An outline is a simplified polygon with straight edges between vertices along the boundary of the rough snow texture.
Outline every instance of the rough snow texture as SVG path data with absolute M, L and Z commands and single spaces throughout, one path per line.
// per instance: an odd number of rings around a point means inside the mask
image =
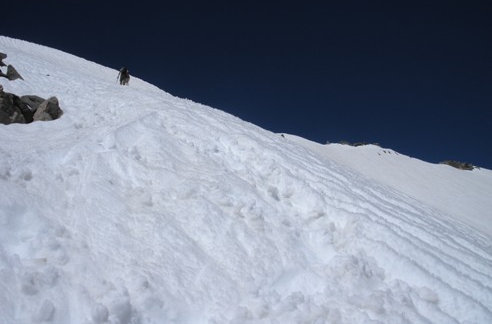
M 0 36 L 0 48 L 25 79 L 2 83 L 6 91 L 21 95 L 35 93 L 43 97 L 57 96 L 65 112 L 58 121 L 0 127 L 0 323 L 358 323 L 492 323 L 492 256 L 490 223 L 492 183 L 490 170 L 459 171 L 443 165 L 435 166 L 374 148 L 368 148 L 383 165 L 391 165 L 390 178 L 372 162 L 359 169 L 366 155 L 337 146 L 319 146 L 294 137 L 276 135 L 218 110 L 175 97 L 133 76 L 130 87 L 118 86 L 116 71 L 56 50 Z M 414 174 L 414 182 L 403 181 Z

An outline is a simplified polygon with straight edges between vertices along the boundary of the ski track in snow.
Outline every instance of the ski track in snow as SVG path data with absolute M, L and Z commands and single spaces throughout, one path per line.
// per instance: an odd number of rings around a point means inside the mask
M 0 80 L 6 92 L 58 97 L 65 114 L 57 121 L 0 127 L 2 162 L 0 166 L 0 323 L 245 323 L 492 323 L 492 253 L 490 237 L 430 206 L 361 175 L 286 138 L 264 130 L 221 111 L 172 96 L 133 76 L 127 88 L 116 84 L 116 71 L 56 50 L 0 36 L 0 51 L 8 54 L 6 62 L 14 65 L 26 81 Z

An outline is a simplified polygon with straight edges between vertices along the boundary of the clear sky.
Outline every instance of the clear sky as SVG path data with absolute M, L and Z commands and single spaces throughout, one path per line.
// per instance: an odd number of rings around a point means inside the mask
M 132 74 L 149 82 L 174 95 L 190 99 L 228 112 L 271 131 L 295 134 L 321 143 L 345 141 L 379 143 L 402 153 L 431 162 L 453 159 L 492 169 L 492 20 L 492 1 L 299 1 L 243 1 L 183 1 L 171 3 L 166 1 L 16 0 L 3 2 L 0 17 L 0 34 L 53 47 L 116 69 L 126 64 Z

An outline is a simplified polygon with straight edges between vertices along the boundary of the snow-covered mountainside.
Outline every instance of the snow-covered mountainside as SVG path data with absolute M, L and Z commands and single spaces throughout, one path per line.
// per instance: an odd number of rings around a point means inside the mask
M 116 83 L 116 71 L 53 49 L 0 36 L 0 52 L 8 53 L 7 63 L 13 64 L 25 80 L 0 80 L 6 92 L 57 97 L 65 114 L 57 121 L 0 126 L 0 323 L 405 323 L 492 323 L 492 172 L 488 170 L 461 171 L 442 165 L 433 165 L 375 147 L 349 148 L 337 145 L 320 145 L 292 136 L 279 136 L 216 109 L 175 97 L 133 76 L 128 87 Z
M 492 212 L 491 208 L 492 180 L 492 171 L 477 169 L 472 172 L 464 172 L 445 165 L 430 164 L 398 153 L 392 150 L 370 145 L 359 147 L 338 144 L 322 145 L 291 135 L 289 138 L 326 158 L 348 167 L 368 178 L 379 183 L 393 188 L 423 203 L 438 209 L 447 216 L 453 217 L 457 220 L 461 220 L 492 237 Z

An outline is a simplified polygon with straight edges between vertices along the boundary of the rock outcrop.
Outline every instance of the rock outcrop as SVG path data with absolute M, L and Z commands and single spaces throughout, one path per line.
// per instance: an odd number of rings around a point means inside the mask
M 12 65 L 8 65 L 7 68 L 7 72 L 4 76 L 11 81 L 18 79 L 22 79 L 23 80 L 22 76 L 18 73 L 18 72 Z
M 20 97 L 12 93 L 4 92 L 3 86 L 0 84 L 0 124 L 23 123 L 30 123 L 34 121 L 49 121 L 59 118 L 63 113 L 56 97 L 52 97 L 45 99 L 35 95 L 28 95 Z M 0 75 L 10 80 L 23 79 L 12 65 L 8 65 L 6 75 L 0 69 Z M 8 56 L 5 54 L 0 52 L 0 67 L 6 64 L 2 61 Z
M 26 123 L 26 119 L 24 117 L 20 108 L 16 104 L 19 98 L 13 94 L 3 92 L 3 86 L 0 90 L 0 123 L 4 124 L 19 123 Z
M 6 74 L 4 73 L 0 70 L 0 77 L 4 77 L 8 79 L 9 80 L 23 79 L 22 77 L 18 72 L 12 65 L 8 65 L 7 68 Z M 5 54 L 0 52 L 0 67 L 5 66 L 7 65 L 2 61 L 8 56 Z
M 27 105 L 28 105 L 31 111 L 36 111 L 39 106 L 39 105 L 46 100 L 38 96 L 32 95 L 28 95 L 20 97 L 21 101 Z
M 5 54 L 0 52 L 0 67 L 4 66 L 7 64 L 3 63 L 3 59 L 4 59 L 8 56 Z
M 55 97 L 50 97 L 50 98 L 42 102 L 36 110 L 33 116 L 33 121 L 48 121 L 57 119 L 64 113 L 59 106 L 58 99 Z
M 0 89 L 0 123 L 4 124 L 19 123 L 30 123 L 34 121 L 50 121 L 59 118 L 63 113 L 63 112 L 59 105 L 57 97 L 51 97 L 46 100 L 37 96 L 27 96 L 19 97 L 11 93 L 7 93 Z

